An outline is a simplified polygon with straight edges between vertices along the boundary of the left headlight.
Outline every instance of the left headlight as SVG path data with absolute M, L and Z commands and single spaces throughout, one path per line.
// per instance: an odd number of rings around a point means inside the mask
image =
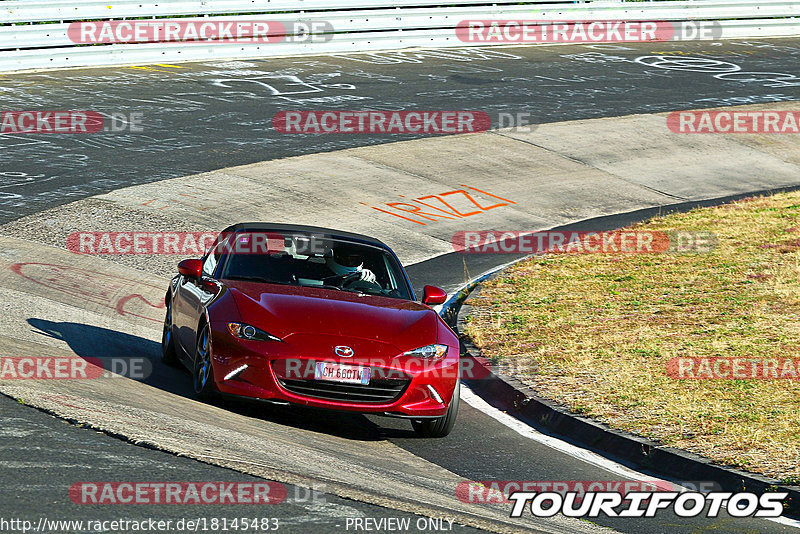
M 421 358 L 436 359 L 444 357 L 447 353 L 448 349 L 448 345 L 438 344 L 431 344 L 412 350 L 404 352 L 403 355 L 408 356 L 420 357 Z
M 230 322 L 227 325 L 229 332 L 235 337 L 240 339 L 264 341 L 282 341 L 281 339 L 271 334 L 246 323 Z

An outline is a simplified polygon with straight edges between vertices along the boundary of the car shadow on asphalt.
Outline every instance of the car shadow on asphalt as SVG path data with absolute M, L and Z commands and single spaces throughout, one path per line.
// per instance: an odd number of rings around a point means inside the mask
M 179 369 L 167 366 L 160 361 L 160 343 L 137 336 L 101 327 L 71 322 L 59 322 L 30 317 L 27 321 L 39 334 L 61 340 L 66 343 L 75 354 L 95 365 L 99 359 L 104 369 L 177 395 L 190 396 L 192 392 L 191 385 L 186 374 Z
M 41 335 L 61 340 L 66 343 L 75 354 L 93 364 L 102 363 L 105 369 L 172 394 L 195 399 L 189 372 L 182 367 L 174 367 L 166 365 L 160 361 L 161 347 L 159 342 L 102 327 L 71 322 L 59 322 L 30 317 L 27 322 Z M 409 426 L 407 431 L 398 428 L 397 422 L 384 418 L 388 423 L 385 427 L 360 414 L 333 411 L 294 406 L 284 406 L 240 399 L 221 398 L 213 401 L 214 405 L 241 415 L 282 425 L 359 441 L 378 441 L 393 438 L 411 438 L 415 436 L 408 422 L 399 422 Z

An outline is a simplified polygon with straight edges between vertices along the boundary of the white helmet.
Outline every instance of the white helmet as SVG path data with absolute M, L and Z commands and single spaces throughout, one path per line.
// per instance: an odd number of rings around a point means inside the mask
M 356 272 L 361 271 L 363 266 L 363 257 L 358 251 L 352 248 L 339 246 L 332 249 L 327 263 L 329 268 L 335 273 L 339 275 L 344 275 Z

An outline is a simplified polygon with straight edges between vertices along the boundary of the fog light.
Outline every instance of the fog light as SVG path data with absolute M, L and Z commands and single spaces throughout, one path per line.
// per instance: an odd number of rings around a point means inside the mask
M 435 388 L 431 385 L 427 385 L 427 387 L 433 397 L 437 402 L 442 403 L 443 403 L 443 400 Z
M 246 369 L 249 367 L 245 364 L 232 371 L 226 375 L 225 374 L 224 380 L 229 380 L 237 376 Z

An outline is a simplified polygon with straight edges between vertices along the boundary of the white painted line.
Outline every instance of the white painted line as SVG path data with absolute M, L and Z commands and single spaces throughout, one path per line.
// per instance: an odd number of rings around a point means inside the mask
M 508 414 L 493 407 L 462 383 L 461 394 L 461 399 L 465 401 L 471 406 L 496 420 L 524 437 L 531 439 L 551 448 L 590 464 L 604 469 L 616 475 L 638 481 L 662 481 L 654 476 L 648 476 L 621 465 L 596 453 L 566 442 L 554 437 L 543 434 L 521 421 Z

